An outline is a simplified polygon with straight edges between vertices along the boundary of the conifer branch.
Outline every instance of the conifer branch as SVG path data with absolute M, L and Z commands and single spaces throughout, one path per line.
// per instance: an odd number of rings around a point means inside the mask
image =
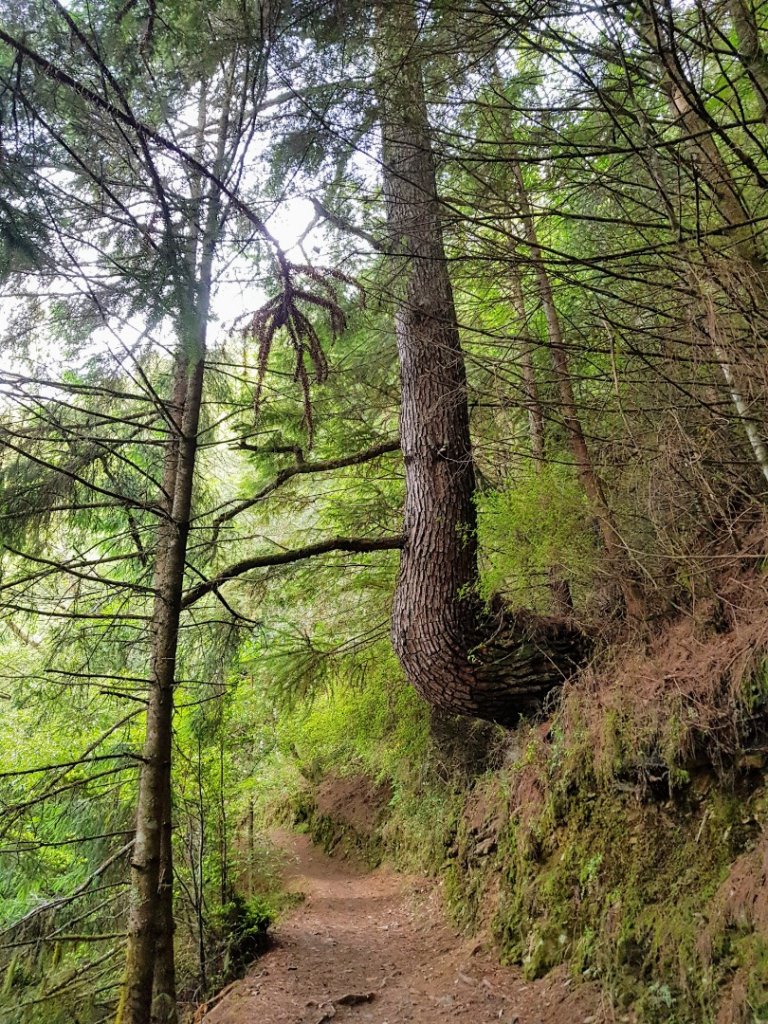
M 223 584 L 254 569 L 286 565 L 320 555 L 336 552 L 359 553 L 402 549 L 404 541 L 402 536 L 395 536 L 373 539 L 336 537 L 301 548 L 254 556 L 234 563 L 214 577 L 195 586 L 187 592 L 182 601 L 182 608 L 189 608 L 206 594 L 217 591 Z

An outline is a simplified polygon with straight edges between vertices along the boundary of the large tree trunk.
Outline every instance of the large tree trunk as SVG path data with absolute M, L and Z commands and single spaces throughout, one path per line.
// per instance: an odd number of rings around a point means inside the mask
M 395 4 L 381 1 L 377 6 L 379 98 L 383 109 L 383 159 L 388 220 L 396 270 L 396 330 L 402 383 L 401 440 L 406 472 L 405 541 L 393 611 L 393 641 L 408 679 L 430 703 L 448 711 L 508 723 L 540 704 L 544 696 L 573 670 L 580 642 L 575 632 L 563 622 L 487 613 L 477 597 L 477 560 L 474 465 L 470 437 L 465 368 L 443 241 L 434 163 L 421 70 L 413 55 L 418 33 L 412 2 Z

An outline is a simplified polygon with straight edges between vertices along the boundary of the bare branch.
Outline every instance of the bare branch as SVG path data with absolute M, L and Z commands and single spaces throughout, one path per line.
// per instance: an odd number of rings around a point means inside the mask
M 222 524 L 229 521 L 258 503 L 289 480 L 298 475 L 327 472 L 372 461 L 386 453 L 400 450 L 400 438 L 392 441 L 384 442 L 365 450 L 349 456 L 319 461 L 305 462 L 298 452 L 296 464 L 279 471 L 274 479 L 253 496 L 240 502 L 218 516 L 214 523 L 214 527 L 217 532 Z M 244 448 L 252 446 L 243 445 Z

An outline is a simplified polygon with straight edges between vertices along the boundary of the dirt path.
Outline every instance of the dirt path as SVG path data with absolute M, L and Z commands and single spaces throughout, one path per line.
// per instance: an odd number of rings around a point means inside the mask
M 275 945 L 204 1017 L 205 1024 L 353 1024 L 442 1024 L 445 1020 L 479 1024 L 498 1020 L 508 1024 L 611 1024 L 618 1018 L 601 1006 L 595 991 L 586 986 L 572 986 L 561 973 L 535 983 L 525 983 L 517 970 L 500 967 L 477 942 L 463 939 L 443 921 L 434 885 L 426 880 L 396 875 L 384 867 L 370 874 L 348 863 L 327 858 L 305 836 L 285 834 L 280 839 L 287 852 L 289 885 L 305 894 L 305 902 L 285 916 L 275 930 Z

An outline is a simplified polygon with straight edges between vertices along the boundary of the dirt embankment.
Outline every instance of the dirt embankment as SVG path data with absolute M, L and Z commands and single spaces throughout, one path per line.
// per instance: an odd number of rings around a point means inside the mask
M 315 794 L 315 813 L 333 820 L 337 826 L 345 826 L 353 829 L 363 837 L 371 838 L 385 813 L 392 795 L 392 788 L 389 784 L 377 785 L 365 776 L 355 775 L 347 777 L 328 776 L 319 785 Z
M 332 1020 L 341 1024 L 443 1024 L 446 1020 L 479 1024 L 501 1021 L 507 1024 L 607 1024 L 616 1020 L 591 986 L 575 986 L 559 971 L 536 983 L 525 983 L 518 970 L 499 966 L 492 955 L 474 941 L 466 942 L 444 922 L 434 882 L 398 875 L 384 868 L 369 873 L 350 862 L 328 859 L 305 836 L 282 833 L 279 839 L 286 852 L 286 882 L 306 898 L 276 926 L 274 947 L 219 998 L 199 1011 L 197 1020 L 210 1024 L 326 1024 Z

